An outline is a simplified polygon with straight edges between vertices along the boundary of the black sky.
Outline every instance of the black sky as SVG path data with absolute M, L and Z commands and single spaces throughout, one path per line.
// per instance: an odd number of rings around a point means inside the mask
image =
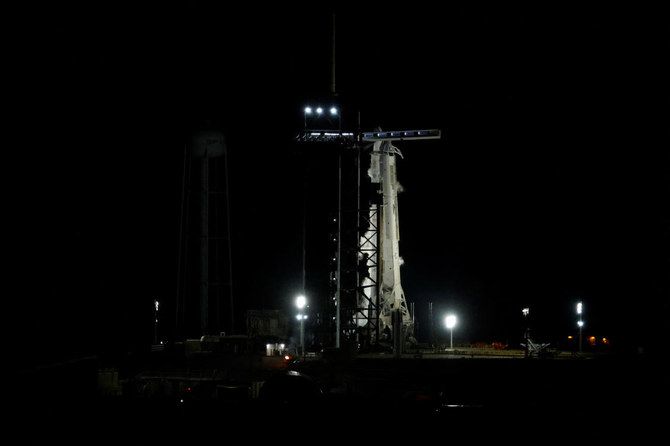
M 539 309 L 538 325 L 554 335 L 572 331 L 574 301 L 584 299 L 596 332 L 631 343 L 649 343 L 668 308 L 668 148 L 667 25 L 657 10 L 638 7 L 483 7 L 447 5 L 441 12 L 416 8 L 379 11 L 338 11 L 337 85 L 341 100 L 360 111 L 364 128 L 441 128 L 444 136 L 440 142 L 397 143 L 406 157 L 399 163 L 401 248 L 404 292 L 421 314 L 430 300 L 442 311 L 455 307 L 462 314 L 464 335 L 479 340 L 506 336 L 524 304 Z M 126 345 L 150 333 L 152 300 L 174 296 L 182 153 L 185 138 L 203 118 L 213 119 L 226 134 L 230 159 L 237 299 L 249 307 L 284 307 L 300 286 L 300 174 L 290 153 L 290 140 L 300 129 L 304 102 L 328 94 L 330 67 L 330 11 L 201 9 L 136 11 L 99 9 L 57 10 L 18 17 L 10 39 L 12 79 L 5 85 L 12 99 L 9 168 L 12 230 L 5 230 L 15 261 L 9 287 L 21 303 L 15 313 L 18 333 L 46 333 L 58 343 L 83 336 L 86 350 L 101 343 Z

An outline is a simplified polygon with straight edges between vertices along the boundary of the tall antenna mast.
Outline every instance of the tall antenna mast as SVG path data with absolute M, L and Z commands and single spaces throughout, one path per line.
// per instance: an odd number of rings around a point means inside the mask
M 332 18 L 332 25 L 331 48 L 332 53 L 331 56 L 331 82 L 330 89 L 332 94 L 336 96 L 336 33 L 336 15 L 337 14 L 333 13 Z

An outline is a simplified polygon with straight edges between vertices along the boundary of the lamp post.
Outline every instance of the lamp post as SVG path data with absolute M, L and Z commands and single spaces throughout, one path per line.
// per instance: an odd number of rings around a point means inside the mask
M 446 316 L 445 321 L 446 326 L 450 331 L 450 349 L 454 350 L 453 349 L 453 329 L 456 324 L 457 318 L 456 320 L 456 315 L 450 314 Z
M 580 319 L 577 323 L 579 327 L 579 353 L 582 353 L 582 328 L 584 324 L 583 320 Z
M 529 331 L 528 324 L 526 320 L 526 319 L 529 314 L 529 307 L 525 307 L 522 309 L 522 313 L 524 318 L 524 336 L 525 346 L 524 357 L 527 358 L 529 357 Z
M 582 318 L 583 306 L 582 302 L 578 302 L 577 305 L 576 310 L 579 317 L 579 319 L 577 323 L 579 327 L 579 344 L 578 349 L 580 354 L 582 351 L 582 330 L 584 323 Z
M 307 316 L 301 312 L 306 305 L 306 298 L 301 295 L 296 298 L 296 306 L 300 311 L 296 319 L 300 321 L 300 346 L 302 351 L 304 357 L 304 322 L 306 318 L 307 320 Z
M 160 304 L 158 300 L 154 300 L 154 309 L 155 307 L 154 316 L 154 344 L 157 345 L 158 343 L 158 313 Z

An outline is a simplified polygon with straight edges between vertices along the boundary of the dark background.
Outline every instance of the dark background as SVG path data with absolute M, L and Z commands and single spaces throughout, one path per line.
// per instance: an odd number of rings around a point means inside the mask
M 667 26 L 658 10 L 642 6 L 495 7 L 450 5 L 434 8 L 337 11 L 337 100 L 361 113 L 362 127 L 391 129 L 440 128 L 441 141 L 396 143 L 404 154 L 397 171 L 404 190 L 399 199 L 403 285 L 408 300 L 415 302 L 420 330 L 427 328 L 427 304 L 434 302 L 438 326 L 449 309 L 460 315 L 455 337 L 472 341 L 515 341 L 519 337 L 521 308 L 529 304 L 538 338 L 554 341 L 576 333 L 574 306 L 579 299 L 585 303 L 585 334 L 608 337 L 620 348 L 661 346 L 668 307 L 668 229 Z M 7 41 L 7 132 L 5 138 L 9 227 L 4 230 L 11 263 L 4 293 L 10 305 L 5 317 L 21 348 L 42 350 L 44 360 L 82 353 L 139 348 L 152 342 L 154 299 L 165 302 L 167 314 L 175 294 L 183 147 L 188 135 L 208 118 L 225 133 L 229 151 L 235 293 L 238 309 L 281 308 L 289 311 L 301 285 L 301 174 L 290 143 L 303 125 L 303 104 L 329 95 L 331 11 L 271 9 L 183 8 L 144 10 L 96 7 L 15 12 Z

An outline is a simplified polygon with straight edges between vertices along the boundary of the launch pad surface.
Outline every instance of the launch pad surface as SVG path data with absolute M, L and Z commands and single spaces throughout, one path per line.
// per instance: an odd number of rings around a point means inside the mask
M 354 442 L 382 440 L 397 444 L 448 435 L 453 439 L 488 440 L 507 438 L 532 441 L 545 437 L 569 440 L 576 430 L 590 438 L 613 438 L 634 432 L 640 439 L 653 433 L 661 415 L 657 407 L 667 405 L 667 390 L 663 368 L 650 358 L 613 355 L 560 360 L 522 359 L 518 356 L 477 357 L 449 352 L 397 358 L 390 354 L 361 354 L 355 357 L 334 356 L 297 361 L 274 357 L 254 368 L 251 358 L 239 358 L 251 371 L 246 382 L 243 368 L 223 370 L 222 358 L 199 358 L 197 363 L 181 363 L 185 368 L 166 360 L 152 371 L 119 376 L 123 392 L 113 395 L 105 394 L 89 380 L 92 361 L 43 374 L 37 373 L 20 384 L 26 393 L 15 410 L 25 421 L 42 419 L 46 428 L 30 434 L 72 439 L 72 443 L 98 443 L 103 439 L 114 445 L 131 438 L 154 444 L 184 444 L 185 440 L 225 441 L 232 445 L 305 437 Z M 225 375 L 217 382 L 217 373 Z

